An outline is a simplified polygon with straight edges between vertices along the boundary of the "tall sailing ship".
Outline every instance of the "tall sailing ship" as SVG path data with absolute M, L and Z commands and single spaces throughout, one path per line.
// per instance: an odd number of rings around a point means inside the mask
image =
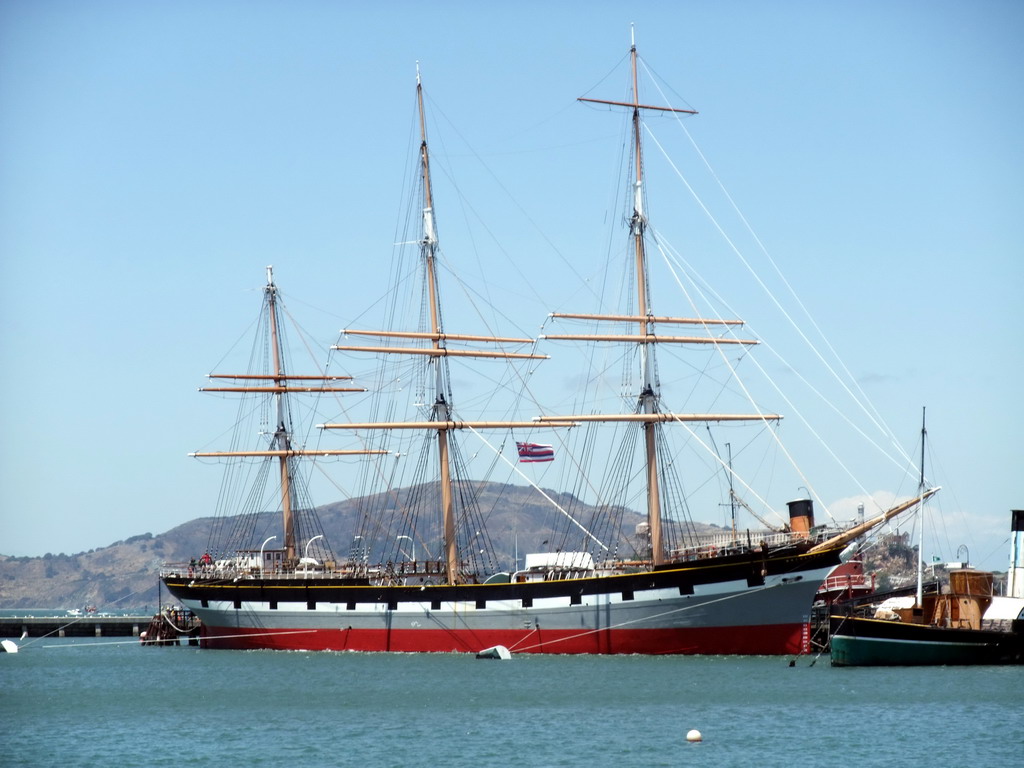
M 656 315 L 650 305 L 641 116 L 648 109 L 677 114 L 691 111 L 641 104 L 637 87 L 637 50 L 630 48 L 632 85 L 630 101 L 582 100 L 631 113 L 629 257 L 632 267 L 629 308 L 617 314 L 555 313 L 553 321 L 589 324 L 594 333 L 544 335 L 543 342 L 630 346 L 636 383 L 625 412 L 600 413 L 590 409 L 522 418 L 473 419 L 457 408 L 450 365 L 538 365 L 538 339 L 451 332 L 444 325 L 439 247 L 422 85 L 417 72 L 419 209 L 418 270 L 423 282 L 420 322 L 416 329 L 346 330 L 346 337 L 374 339 L 377 345 L 339 344 L 333 349 L 353 358 L 372 354 L 401 369 L 378 377 L 373 419 L 319 424 L 323 435 L 349 434 L 360 446 L 343 450 L 307 449 L 295 438 L 289 401 L 301 393 L 333 396 L 362 389 L 338 385 L 344 377 L 290 374 L 284 363 L 277 287 L 269 270 L 263 305 L 267 329 L 266 372 L 243 374 L 221 390 L 263 398 L 269 418 L 261 449 L 201 454 L 263 467 L 262 479 L 274 478 L 281 521 L 269 528 L 259 493 L 250 513 L 233 517 L 215 554 L 193 564 L 165 565 L 161 576 L 172 595 L 201 618 L 206 648 L 469 652 L 502 645 L 512 652 L 623 654 L 789 654 L 809 651 L 809 619 L 815 592 L 853 539 L 921 501 L 931 490 L 852 529 L 817 527 L 809 498 L 789 503 L 789 522 L 776 530 L 740 531 L 736 527 L 703 539 L 683 520 L 686 503 L 672 474 L 676 461 L 662 434 L 692 424 L 748 423 L 770 425 L 781 417 L 764 413 L 681 413 L 664 408 L 655 356 L 660 345 L 746 348 L 757 342 L 733 336 L 741 321 Z M 644 489 L 634 498 L 601 488 L 595 506 L 575 509 L 537 488 L 551 502 L 560 525 L 544 542 L 546 550 L 515 557 L 510 568 L 499 565 L 478 496 L 480 483 L 468 475 L 465 437 L 489 446 L 488 434 L 516 442 L 519 461 L 547 463 L 573 432 L 593 451 L 597 426 L 616 426 L 637 447 L 602 451 L 625 458 L 625 470 L 602 469 L 605 479 L 639 479 Z M 338 557 L 317 525 L 315 509 L 303 493 L 301 461 L 339 455 L 355 457 L 377 490 L 361 512 L 362 525 L 346 557 Z M 395 456 L 405 457 L 409 434 L 419 434 L 427 451 L 416 465 L 423 478 L 399 492 L 392 483 Z M 412 377 L 421 382 L 415 417 L 402 421 L 384 397 Z M 646 500 L 645 520 L 628 533 L 628 504 L 637 497 Z M 579 479 L 572 490 L 592 489 L 579 467 Z

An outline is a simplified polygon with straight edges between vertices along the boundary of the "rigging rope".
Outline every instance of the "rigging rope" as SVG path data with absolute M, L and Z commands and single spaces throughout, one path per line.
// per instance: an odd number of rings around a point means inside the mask
M 764 283 L 744 256 L 728 237 L 688 183 L 684 182 L 699 205 L 749 272 L 780 311 L 834 378 L 869 419 L 891 442 L 901 457 L 910 458 L 871 402 L 814 319 L 773 258 L 718 176 L 690 133 L 678 113 L 673 113 L 673 117 L 710 174 L 772 267 L 826 346 L 860 394 L 860 399 L 850 391 L 846 384 L 823 357 Z M 656 138 L 645 125 L 648 133 L 681 179 L 682 175 L 678 170 Z M 661 96 L 665 98 L 656 79 L 652 79 Z M 883 450 L 883 455 L 889 455 Z

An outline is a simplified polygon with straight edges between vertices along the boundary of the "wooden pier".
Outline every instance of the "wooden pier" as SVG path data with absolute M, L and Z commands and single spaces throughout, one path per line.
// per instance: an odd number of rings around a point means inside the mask
M 27 637 L 138 637 L 141 631 L 145 631 L 152 620 L 151 615 L 111 616 L 84 615 L 86 616 L 20 617 L 0 617 L 0 638 L 9 638 L 16 639 L 27 633 Z
M 32 638 L 53 637 L 57 638 L 80 637 L 100 638 L 105 637 L 136 637 L 144 644 L 161 645 L 198 644 L 199 620 L 189 612 L 171 609 L 154 615 L 108 616 L 89 614 L 83 616 L 21 617 L 0 617 L 0 638 L 18 639 L 24 636 Z

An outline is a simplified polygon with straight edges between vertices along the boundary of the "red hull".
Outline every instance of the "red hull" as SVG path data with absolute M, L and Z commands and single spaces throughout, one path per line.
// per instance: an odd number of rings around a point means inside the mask
M 282 630 L 262 632 L 225 627 L 203 627 L 202 644 L 204 648 L 245 650 L 262 649 L 285 650 L 391 652 L 476 652 L 495 645 L 504 645 L 516 653 L 594 654 L 730 654 L 747 655 L 770 654 L 796 654 L 808 652 L 809 624 L 789 624 L 745 627 L 670 629 L 616 629 L 583 634 L 570 630 L 538 630 L 513 633 L 507 630 L 455 631 L 425 629 L 405 630 L 365 629 L 357 630 Z

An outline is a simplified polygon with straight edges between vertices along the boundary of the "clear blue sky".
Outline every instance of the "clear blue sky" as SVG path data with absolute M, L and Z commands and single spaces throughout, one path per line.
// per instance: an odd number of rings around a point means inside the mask
M 448 254 L 463 253 L 472 264 L 508 257 L 547 285 L 534 295 L 511 294 L 528 333 L 536 333 L 556 286 L 608 239 L 610 173 L 622 118 L 576 104 L 576 96 L 622 97 L 631 21 L 645 62 L 700 114 L 685 124 L 816 322 L 905 450 L 912 453 L 925 405 L 945 523 L 939 553 L 949 559 L 961 543 L 981 565 L 1005 569 L 1009 509 L 1024 505 L 1019 483 L 1024 269 L 1024 5 L 1015 0 L 868 2 L 518 2 L 82 2 L 0 1 L 0 262 L 3 268 L 0 351 L 6 434 L 0 464 L 0 554 L 21 555 L 82 551 L 212 513 L 217 472 L 185 456 L 210 442 L 232 413 L 194 392 L 255 315 L 265 265 L 271 264 L 303 325 L 324 347 L 377 296 L 396 234 L 412 120 L 415 62 L 420 61 L 437 129 L 430 134 L 439 169 L 450 168 L 463 198 L 448 193 L 443 229 Z M 879 497 L 911 491 L 914 484 L 870 448 L 838 436 L 830 443 L 859 481 L 821 465 L 821 448 L 803 444 L 825 503 L 842 508 L 864 491 Z M 708 269 L 740 314 L 767 337 L 778 326 L 756 309 L 766 298 L 752 287 L 727 288 L 739 265 Z M 662 231 L 692 215 L 666 204 L 651 215 Z M 479 220 L 473 241 L 457 234 L 462 218 Z M 702 240 L 683 246 L 696 262 Z M 835 426 L 822 410 L 823 434 Z

